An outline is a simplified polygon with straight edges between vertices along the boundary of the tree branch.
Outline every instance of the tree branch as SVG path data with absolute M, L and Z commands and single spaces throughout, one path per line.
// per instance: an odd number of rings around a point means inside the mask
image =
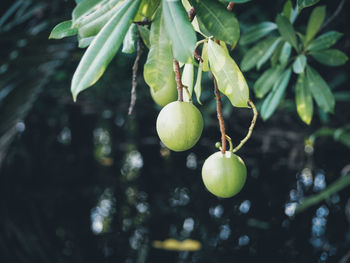
M 190 22 L 192 22 L 196 14 L 194 7 L 190 7 L 192 8 L 188 11 L 188 15 Z
M 342 0 L 335 11 L 332 16 L 328 18 L 322 26 L 320 30 L 324 29 L 327 26 L 337 17 L 343 8 L 345 3 L 345 0 Z
M 217 117 L 219 121 L 220 130 L 221 134 L 221 150 L 222 154 L 225 154 L 226 150 L 226 137 L 224 120 L 223 118 L 221 106 L 221 101 L 220 94 L 218 89 L 217 84 L 215 77 L 214 78 L 214 91 L 216 99 L 217 107 Z
M 141 39 L 139 36 L 137 44 L 137 55 L 134 62 L 132 69 L 132 81 L 131 98 L 129 107 L 128 111 L 128 115 L 131 115 L 135 106 L 137 95 L 136 91 L 137 83 L 137 73 L 139 61 L 142 54 L 142 46 Z
M 234 2 L 230 2 L 227 7 L 227 10 L 231 12 L 232 12 L 234 6 Z

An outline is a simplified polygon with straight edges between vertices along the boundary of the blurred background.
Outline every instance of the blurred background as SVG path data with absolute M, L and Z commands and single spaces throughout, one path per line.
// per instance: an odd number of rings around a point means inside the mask
M 202 137 L 196 146 L 187 152 L 174 153 L 161 146 L 155 130 L 155 120 L 160 109 L 153 101 L 141 75 L 147 52 L 143 52 L 138 77 L 137 100 L 133 115 L 127 116 L 130 97 L 132 67 L 135 55 L 118 54 L 97 84 L 80 95 L 77 103 L 73 103 L 70 91 L 70 81 L 84 50 L 78 48 L 75 36 L 60 40 L 47 40 L 51 29 L 59 22 L 70 19 L 75 3 L 71 0 L 1 0 L 0 16 L 0 263 L 29 262 L 59 262 L 64 263 L 117 262 L 134 263 L 153 262 L 283 262 L 350 262 L 350 188 L 344 188 L 349 184 L 350 158 L 349 63 L 341 67 L 316 67 L 329 84 L 336 97 L 335 113 L 330 115 L 317 111 L 310 126 L 305 125 L 297 116 L 292 89 L 275 114 L 266 123 L 259 119 L 251 139 L 238 153 L 245 162 L 248 170 L 247 182 L 241 193 L 231 199 L 219 199 L 207 192 L 201 180 L 201 167 L 205 159 L 217 150 L 214 145 L 220 138 L 215 109 L 212 80 L 206 75 L 203 84 L 203 106 L 197 105 L 204 116 L 205 126 Z M 257 22 L 273 21 L 282 8 L 283 1 L 260 1 L 254 0 L 246 4 L 234 6 L 242 30 Z M 250 110 L 234 108 L 224 99 L 224 112 L 227 132 L 236 144 L 246 135 L 252 115 Z M 349 8 L 350 4 L 347 0 L 342 11 L 327 27 L 345 34 L 336 47 L 350 55 Z M 170 238 L 180 240 L 192 239 L 201 243 L 201 249 L 193 251 L 171 251 L 154 247 L 152 242 Z M 336 10 L 340 1 L 325 1 L 328 17 Z M 305 25 L 311 10 L 305 9 L 296 22 L 301 28 Z M 246 50 L 239 46 L 232 54 L 238 63 Z M 245 75 L 251 88 L 259 73 L 254 71 Z

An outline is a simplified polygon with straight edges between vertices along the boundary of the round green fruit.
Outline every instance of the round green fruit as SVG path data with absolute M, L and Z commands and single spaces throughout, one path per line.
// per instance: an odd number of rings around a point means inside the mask
M 150 92 L 153 99 L 157 104 L 163 107 L 171 102 L 176 101 L 177 99 L 178 94 L 177 92 L 176 83 L 170 82 L 169 85 L 164 86 L 163 88 L 155 92 L 152 88 L 150 88 Z
M 244 185 L 246 180 L 246 167 L 242 159 L 238 156 L 227 150 L 226 153 L 216 152 L 206 159 L 202 168 L 202 177 L 204 184 L 208 190 L 208 191 L 217 196 L 223 198 L 228 198 L 233 196 L 240 192 Z
M 184 102 L 176 101 L 170 103 L 163 108 L 160 112 L 157 119 L 156 127 L 158 135 L 163 144 L 170 149 L 174 151 L 184 151 L 189 149 L 194 146 L 199 139 L 201 135 L 203 128 L 203 120 L 202 116 L 200 112 L 193 104 L 189 102 Z

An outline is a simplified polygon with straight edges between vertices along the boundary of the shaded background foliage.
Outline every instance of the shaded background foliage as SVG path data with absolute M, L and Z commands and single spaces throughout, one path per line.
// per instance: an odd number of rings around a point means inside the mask
M 202 137 L 196 147 L 185 153 L 173 153 L 160 146 L 155 130 L 155 120 L 159 109 L 154 105 L 140 70 L 137 102 L 134 115 L 127 117 L 130 92 L 133 55 L 118 54 L 100 81 L 92 88 L 83 93 L 77 103 L 73 103 L 69 89 L 72 74 L 82 54 L 73 38 L 56 41 L 47 41 L 50 30 L 58 22 L 69 17 L 74 5 L 73 1 L 17 1 L 21 6 L 21 12 L 13 15 L 1 25 L 0 34 L 1 55 L 0 66 L 0 153 L 1 165 L 0 204 L 1 208 L 0 247 L 0 262 L 171 262 L 255 262 L 263 259 L 272 262 L 347 262 L 349 257 L 350 231 L 350 212 L 349 189 L 344 190 L 300 214 L 293 215 L 293 208 L 302 198 L 320 191 L 339 177 L 349 163 L 350 150 L 344 144 L 327 137 L 317 139 L 314 147 L 305 147 L 304 139 L 322 127 L 339 128 L 349 123 L 348 101 L 345 96 L 339 96 L 334 115 L 317 114 L 309 127 L 298 119 L 293 101 L 293 94 L 288 94 L 278 111 L 266 123 L 259 120 L 252 138 L 239 153 L 246 162 L 248 173 L 247 185 L 238 196 L 227 200 L 215 198 L 205 190 L 200 177 L 200 168 L 205 158 L 215 151 L 214 144 L 219 138 L 211 80 L 204 85 L 202 112 L 206 126 Z M 252 2 L 234 7 L 243 29 L 257 22 L 274 19 L 284 3 L 274 1 Z M 250 122 L 251 112 L 245 109 L 235 109 L 226 100 L 224 111 L 228 132 L 236 144 L 243 137 Z M 202 250 L 195 252 L 172 252 L 152 248 L 152 241 L 170 238 L 180 239 L 191 238 L 202 242 Z M 316 67 L 335 91 L 348 91 L 349 64 L 338 68 Z M 337 47 L 349 55 L 348 2 L 344 9 L 328 28 L 345 33 Z M 324 1 L 329 14 L 337 8 L 337 1 Z M 306 25 L 309 9 L 297 19 L 297 25 Z M 254 72 L 245 73 L 251 87 L 259 72 Z M 13 1 L 3 1 L 1 15 L 13 5 Z M 234 55 L 238 62 L 246 50 L 239 46 Z M 146 60 L 143 55 L 140 66 Z

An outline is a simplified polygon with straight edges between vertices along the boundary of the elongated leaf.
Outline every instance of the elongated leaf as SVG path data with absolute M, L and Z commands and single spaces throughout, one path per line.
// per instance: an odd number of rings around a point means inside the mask
M 281 42 L 281 38 L 277 38 L 266 51 L 263 55 L 259 60 L 257 63 L 257 70 L 259 70 L 263 64 L 267 61 L 268 61 L 272 54 L 275 50 L 280 42 Z
M 196 11 L 196 16 L 198 20 L 200 29 L 202 32 L 208 36 L 214 36 L 216 39 L 221 40 L 229 44 L 233 47 L 235 46 L 239 38 L 240 30 L 238 22 L 234 14 L 226 9 L 223 5 L 215 1 L 209 0 L 201 0 L 199 1 L 193 1 L 194 6 Z
M 200 30 L 197 17 L 195 16 L 192 21 L 192 26 L 194 27 L 195 31 L 199 32 L 199 33 L 203 34 Z M 182 3 L 185 8 L 188 13 L 192 7 L 192 6 L 189 2 L 188 0 L 182 0 Z
M 187 13 L 179 0 L 163 0 L 162 3 L 164 18 L 165 23 L 168 34 L 172 42 L 172 47 L 174 56 L 179 62 L 186 63 L 193 63 L 193 55 L 196 43 L 196 35 L 194 29 L 189 21 Z
M 183 85 L 187 87 L 188 93 L 190 94 L 190 98 L 185 90 L 183 93 L 183 99 L 188 102 L 191 101 L 193 90 L 194 72 L 194 65 L 192 64 L 185 64 L 182 74 L 182 79 L 181 77 L 182 83 Z
M 163 89 L 168 86 L 176 87 L 175 76 L 173 69 L 173 56 L 171 46 L 171 41 L 166 31 L 164 21 L 162 15 L 162 11 L 158 10 L 155 18 L 152 24 L 150 34 L 150 40 L 151 46 L 148 55 L 146 64 L 144 66 L 144 78 L 146 82 L 151 88 L 155 92 L 161 91 Z
M 65 21 L 60 23 L 54 27 L 50 34 L 49 39 L 61 39 L 65 37 L 76 35 L 78 32 L 76 28 L 72 28 L 72 22 L 70 19 L 69 21 Z
M 94 21 L 107 13 L 117 5 L 121 3 L 123 1 L 117 0 L 101 0 L 103 1 L 99 1 L 96 4 L 89 7 L 88 8 L 84 14 L 83 10 L 82 10 L 80 15 L 73 18 L 73 26 L 77 28 L 79 28 L 93 22 Z M 86 1 L 82 1 L 76 8 L 80 5 L 84 5 Z M 92 3 L 93 1 L 89 2 Z
M 309 66 L 307 66 L 306 69 L 307 85 L 309 88 L 313 97 L 320 108 L 326 112 L 333 112 L 335 103 L 334 97 L 330 89 L 329 89 L 328 85 L 319 74 L 318 72 Z
M 283 64 L 287 63 L 290 57 L 291 51 L 291 45 L 287 42 L 285 42 L 282 48 L 279 60 L 280 60 L 281 64 Z
M 259 98 L 263 97 L 269 92 L 280 76 L 283 70 L 284 69 L 280 66 L 276 66 L 265 71 L 258 79 L 255 83 L 254 86 L 255 95 Z
M 100 31 L 106 24 L 114 15 L 120 8 L 123 2 L 118 2 L 120 3 L 116 3 L 114 7 L 92 20 L 88 22 L 85 22 L 78 27 L 79 36 L 83 38 L 89 37 L 97 35 Z M 99 12 L 99 11 L 100 10 L 96 11 Z
M 296 85 L 296 94 L 295 101 L 296 99 L 297 110 L 298 114 L 302 121 L 309 125 L 311 122 L 313 114 L 313 105 L 312 96 L 306 81 L 305 75 L 306 74 L 303 73 L 299 74 L 298 79 Z
M 142 0 L 138 11 L 134 19 L 134 21 L 142 21 L 145 17 L 147 20 L 151 20 L 158 7 L 160 4 L 160 0 Z
M 245 45 L 256 41 L 267 35 L 269 33 L 276 29 L 277 29 L 277 25 L 275 23 L 269 22 L 263 22 L 251 27 L 246 31 L 243 33 L 240 39 L 240 43 L 241 45 Z
M 127 53 L 129 54 L 135 52 L 135 44 L 137 40 L 137 27 L 135 24 L 131 24 L 131 25 L 128 30 L 127 33 L 124 38 L 123 43 L 122 53 Z
M 264 101 L 261 108 L 261 116 L 263 120 L 266 120 L 271 117 L 271 116 L 277 108 L 284 94 L 290 78 L 291 74 L 291 69 L 287 69 L 279 78 L 275 84 L 272 91 L 269 94 Z
M 344 64 L 347 62 L 348 58 L 346 55 L 346 54 L 339 50 L 335 49 L 329 49 L 325 50 L 315 51 L 310 52 L 311 56 L 318 62 L 328 66 L 339 66 Z
M 283 39 L 288 42 L 298 51 L 299 49 L 298 47 L 296 35 L 293 27 L 289 20 L 285 17 L 281 15 L 278 15 L 276 19 L 276 24 L 277 22 L 278 29 Z
M 78 47 L 81 48 L 85 48 L 89 46 L 95 37 L 94 36 L 92 37 L 83 38 L 79 39 L 79 42 Z
M 343 35 L 344 34 L 334 31 L 330 31 L 328 32 L 323 34 L 314 40 L 307 46 L 307 50 L 314 51 L 316 51 L 326 49 L 330 47 L 336 43 Z
M 293 11 L 293 7 L 292 2 L 291 0 L 287 0 L 284 5 L 283 7 L 282 14 L 290 20 L 291 20 L 291 16 Z
M 206 72 L 210 71 L 209 67 L 208 54 L 208 45 L 206 41 L 203 45 L 202 53 L 203 67 L 203 71 Z
M 146 46 L 146 47 L 150 49 L 150 30 L 147 28 L 143 26 L 138 26 L 138 31 L 139 29 L 140 36 L 143 42 Z
M 280 42 L 275 49 L 272 54 L 271 57 L 270 62 L 271 60 L 271 65 L 272 67 L 276 66 L 279 60 L 283 46 L 286 42 L 282 41 L 280 41 Z
M 306 60 L 307 62 L 306 56 L 301 54 L 302 55 L 299 55 L 296 59 L 293 64 L 293 69 L 294 73 L 298 74 L 303 73 L 306 65 Z
M 297 1 L 299 9 L 300 10 L 304 8 L 307 7 L 314 5 L 320 1 L 321 0 L 299 0 Z
M 326 13 L 326 9 L 325 6 L 318 6 L 320 7 L 316 7 L 312 12 L 309 19 L 306 31 L 305 40 L 304 45 L 306 46 L 314 37 L 317 33 L 321 27 L 325 18 Z
M 199 65 L 198 69 L 196 82 L 195 84 L 194 91 L 196 95 L 197 102 L 200 104 L 202 104 L 200 100 L 201 92 L 202 91 L 201 87 L 202 73 L 203 63 L 200 62 Z
M 213 74 L 216 79 L 218 85 L 218 89 L 229 98 L 233 106 L 240 107 L 248 107 L 247 102 L 249 98 L 249 89 L 245 79 L 243 75 L 238 67 L 234 61 L 225 50 L 225 49 L 210 39 L 208 42 L 208 56 L 211 70 Z
M 81 17 L 86 16 L 94 12 L 104 4 L 108 2 L 108 0 L 85 0 L 77 4 L 77 6 L 73 9 L 72 16 L 72 20 L 74 25 L 76 24 L 79 19 L 81 19 Z
M 99 33 L 92 42 L 81 60 L 76 71 L 75 72 L 72 81 L 71 89 L 74 100 L 76 100 L 78 93 L 94 84 L 103 74 L 108 65 L 118 50 L 128 29 L 130 26 L 140 4 L 140 0 L 125 0 L 112 18 Z
M 276 37 L 272 37 L 262 41 L 258 44 L 249 50 L 244 56 L 241 63 L 241 67 L 242 71 L 247 71 L 253 68 L 257 63 L 264 55 L 271 45 L 275 42 L 277 38 Z

